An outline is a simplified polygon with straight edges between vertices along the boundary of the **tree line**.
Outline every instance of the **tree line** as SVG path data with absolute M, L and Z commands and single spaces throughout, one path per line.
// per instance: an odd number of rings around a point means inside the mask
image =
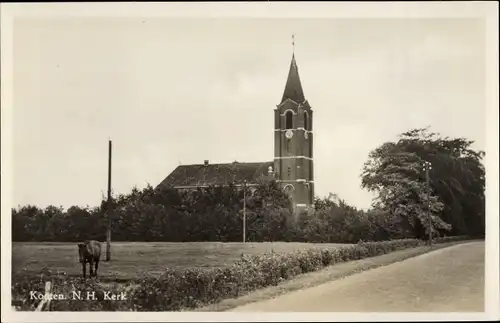
M 484 189 L 485 173 L 482 163 L 484 152 L 476 152 L 470 148 L 473 142 L 462 138 L 444 138 L 425 129 L 415 129 L 400 135 L 398 141 L 384 143 L 371 152 L 361 174 L 362 187 L 374 192 L 377 196 L 368 212 L 358 209 L 337 198 L 315 198 L 314 211 L 293 216 L 291 201 L 276 182 L 261 182 L 253 192 L 248 187 L 246 194 L 246 241 L 289 241 L 351 243 L 406 238 L 426 238 L 430 228 L 433 236 L 456 235 L 483 236 L 485 221 Z M 141 190 L 134 188 L 130 193 L 117 195 L 111 200 L 112 232 L 112 241 L 167 241 L 176 242 L 199 241 L 241 241 L 243 226 L 243 191 L 232 184 L 225 187 L 200 188 L 193 191 L 179 191 L 169 188 L 155 189 L 149 185 Z M 98 207 L 85 207 L 73 206 L 65 210 L 61 207 L 51 206 L 42 209 L 32 205 L 22 206 L 12 210 L 12 241 L 79 241 L 88 239 L 105 240 L 107 204 L 104 199 Z M 432 168 L 429 174 L 429 187 L 422 166 L 424 161 L 431 162 Z

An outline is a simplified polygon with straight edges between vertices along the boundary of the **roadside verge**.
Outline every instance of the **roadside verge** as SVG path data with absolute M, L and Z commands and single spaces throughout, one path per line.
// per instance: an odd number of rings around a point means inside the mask
M 275 286 L 272 286 L 257 290 L 243 296 L 224 300 L 218 303 L 195 309 L 193 311 L 227 311 L 240 306 L 276 297 L 280 295 L 298 290 L 316 286 L 333 280 L 337 280 L 360 272 L 391 264 L 397 262 L 436 250 L 471 241 L 468 241 L 456 241 L 437 244 L 431 247 L 427 246 L 419 246 L 414 248 L 395 251 L 383 255 L 346 262 L 334 264 L 323 269 L 299 275 L 290 280 L 285 281 Z

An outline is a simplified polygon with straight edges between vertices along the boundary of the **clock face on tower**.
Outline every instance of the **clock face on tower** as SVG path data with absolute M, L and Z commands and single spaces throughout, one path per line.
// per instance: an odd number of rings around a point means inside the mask
M 291 139 L 293 136 L 293 131 L 289 129 L 289 131 L 288 129 L 285 133 L 285 135 L 287 139 Z

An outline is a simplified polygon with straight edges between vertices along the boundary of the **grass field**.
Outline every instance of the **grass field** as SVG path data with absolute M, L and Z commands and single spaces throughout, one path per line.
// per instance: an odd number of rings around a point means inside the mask
M 219 267 L 238 260 L 242 254 L 254 255 L 273 251 L 277 253 L 286 253 L 308 248 L 338 248 L 347 244 L 319 244 L 278 242 L 262 243 L 244 243 L 194 242 L 187 243 L 149 242 L 116 242 L 111 244 L 111 262 L 105 262 L 105 243 L 104 243 L 98 272 L 100 280 L 117 281 L 125 281 L 143 275 L 159 275 L 167 268 L 212 267 Z M 81 266 L 78 262 L 78 252 L 76 243 L 18 243 L 14 242 L 12 246 L 12 274 L 40 274 L 45 268 L 54 273 L 64 272 L 69 276 L 81 276 Z

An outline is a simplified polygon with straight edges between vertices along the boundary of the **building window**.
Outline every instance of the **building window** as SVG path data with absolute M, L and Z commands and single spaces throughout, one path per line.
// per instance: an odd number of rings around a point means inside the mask
M 309 120 L 307 111 L 304 111 L 304 129 L 308 131 L 309 129 Z
M 289 184 L 287 184 L 283 189 L 284 192 L 288 194 L 291 194 L 294 190 L 294 189 L 293 185 Z
M 313 167 L 313 161 L 309 161 L 309 180 L 313 181 L 314 180 Z
M 292 129 L 293 127 L 293 112 L 291 111 L 287 111 L 285 114 L 285 129 Z
M 310 139 L 308 143 L 309 155 L 310 158 L 313 158 L 313 140 L 311 136 Z
M 286 139 L 287 141 L 286 146 L 287 152 L 290 152 L 291 150 L 291 141 L 290 139 Z
M 288 167 L 288 178 L 292 177 L 291 176 L 291 167 Z

